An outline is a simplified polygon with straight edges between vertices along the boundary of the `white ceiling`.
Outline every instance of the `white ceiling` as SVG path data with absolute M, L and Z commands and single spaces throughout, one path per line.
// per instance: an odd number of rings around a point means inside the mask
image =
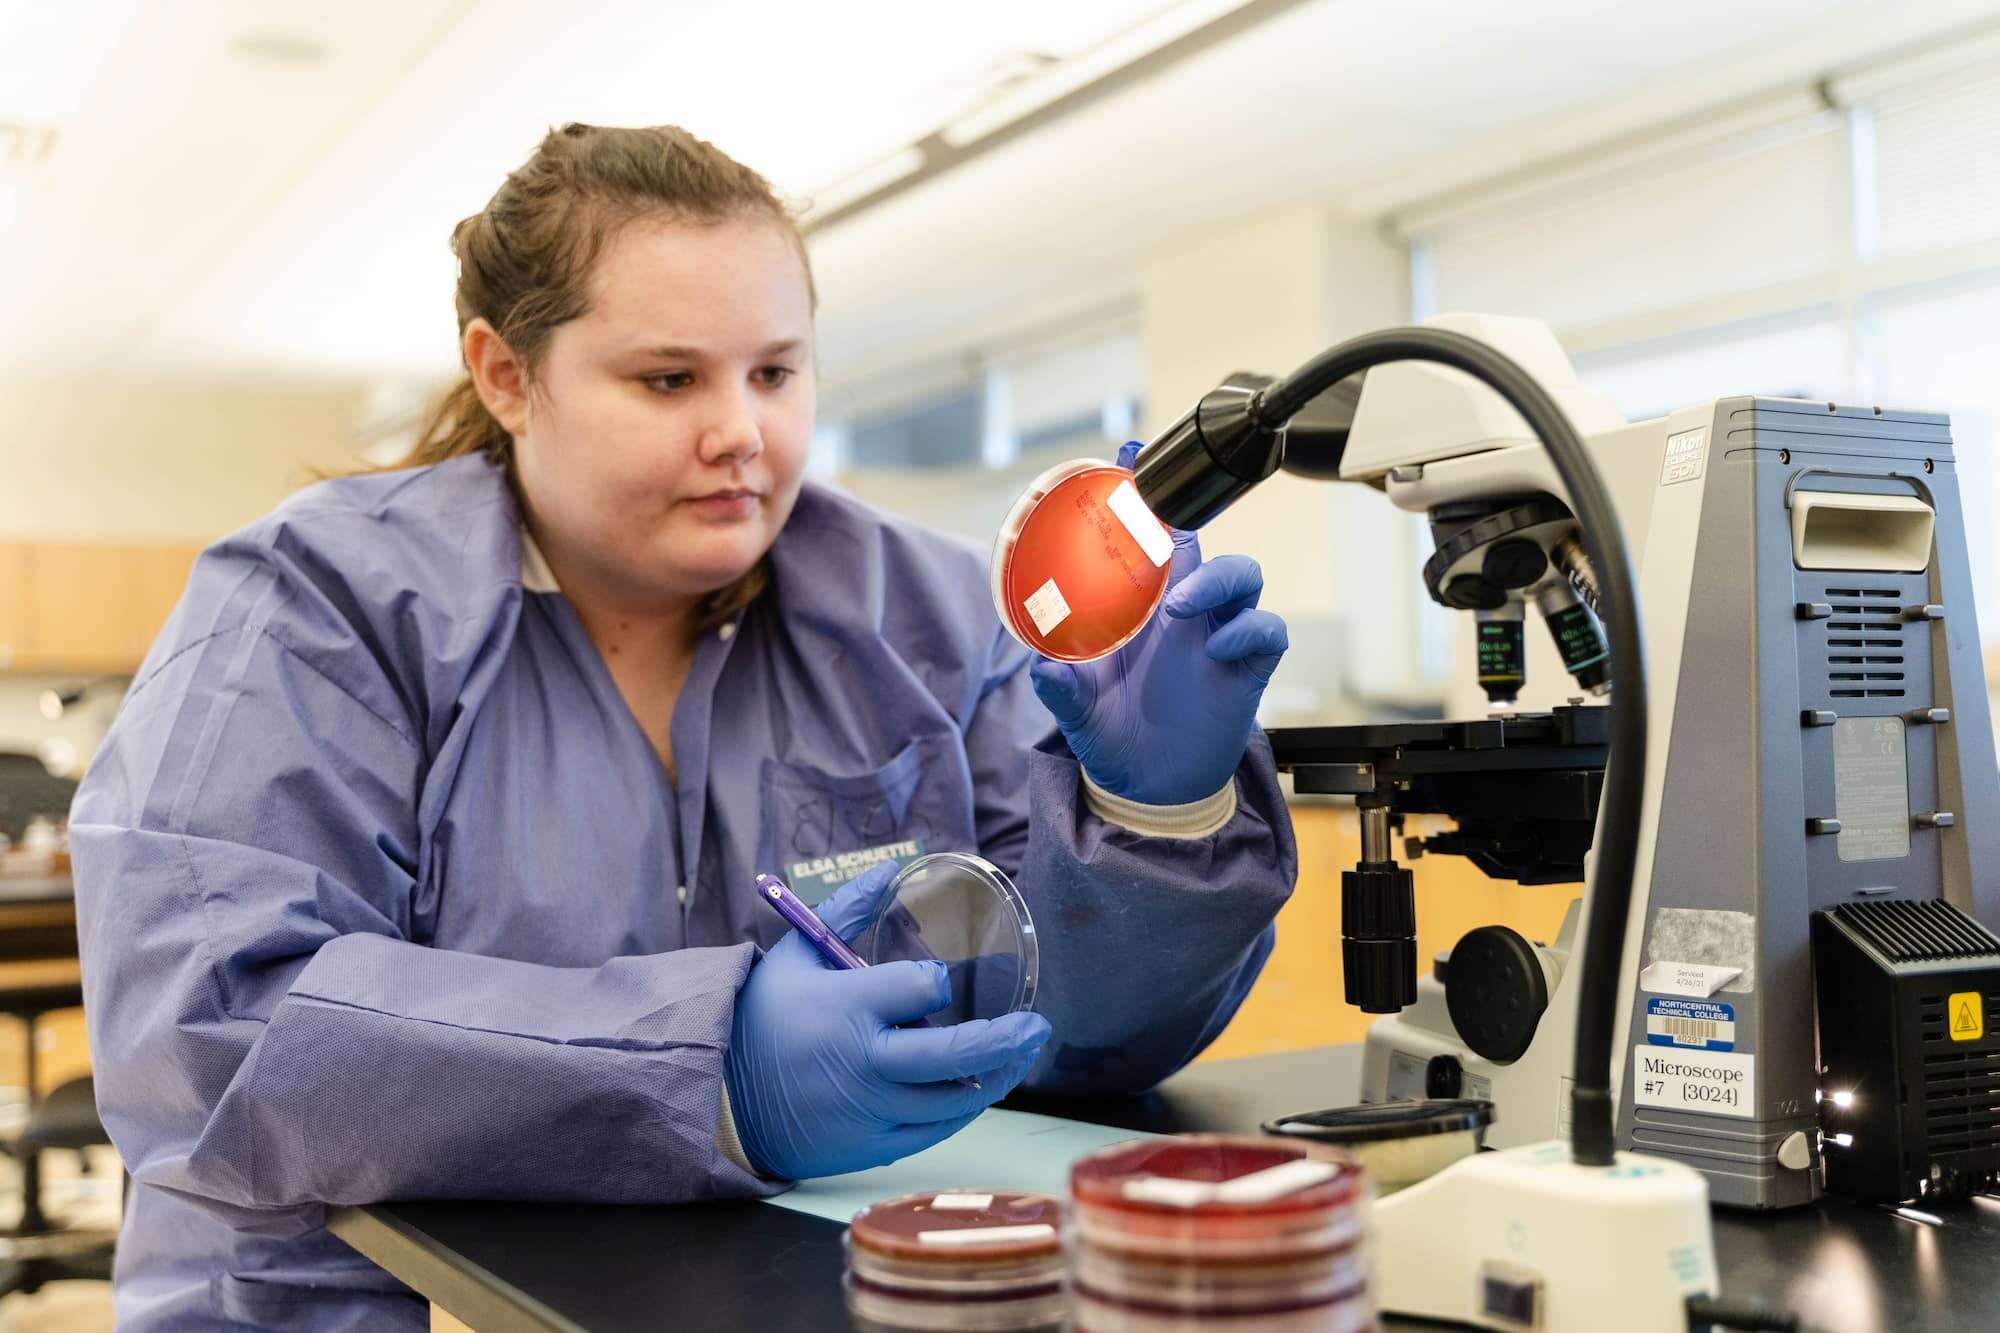
M 61 137 L 36 176 L 0 176 L 0 369 L 356 378 L 432 377 L 454 366 L 448 235 L 552 124 L 680 122 L 760 168 L 791 195 L 807 194 L 964 111 L 1023 50 L 1067 55 L 1161 8 L 1164 0 L 1012 0 L 1006 5 L 940 5 L 913 0 L 624 1 L 556 7 L 539 0 L 182 0 L 0 1 L 0 121 L 53 122 Z M 814 238 L 824 304 L 821 357 L 836 375 L 1133 291 L 1141 257 L 1181 231 L 1281 202 L 1312 197 L 1376 208 L 1405 192 L 1505 167 L 1583 135 L 1709 105 L 1999 14 L 2000 0 L 1756 0 L 1312 0 L 1247 34 Z M 245 36 L 322 45 L 318 62 L 246 58 L 232 45 Z

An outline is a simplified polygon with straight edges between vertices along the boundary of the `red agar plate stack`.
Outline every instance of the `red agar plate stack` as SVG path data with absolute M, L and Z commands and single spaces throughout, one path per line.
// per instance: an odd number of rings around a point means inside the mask
M 1029 1192 L 960 1190 L 898 1197 L 871 1205 L 855 1215 L 847 1236 L 847 1297 L 856 1330 L 974 1330 L 1054 1333 L 1063 1328 L 1068 1307 L 1061 1240 L 1062 1205 L 1054 1196 Z
M 1050 658 L 1079 663 L 1108 655 L 1135 636 L 1151 619 L 1165 591 L 1173 538 L 1138 495 L 1130 470 L 1090 460 L 1076 460 L 1053 467 L 1036 479 L 1016 502 L 1002 526 L 992 561 L 992 590 L 997 611 L 1010 632 L 1026 646 Z
M 1349 1161 L 1311 1159 L 1301 1147 L 1268 1139 L 1196 1135 L 1115 1145 L 1083 1159 L 1072 1168 L 1071 1279 L 1077 1333 L 1168 1333 L 1181 1330 L 1255 1329 L 1258 1333 L 1361 1333 L 1376 1327 L 1364 1242 L 1368 1188 L 1361 1170 Z

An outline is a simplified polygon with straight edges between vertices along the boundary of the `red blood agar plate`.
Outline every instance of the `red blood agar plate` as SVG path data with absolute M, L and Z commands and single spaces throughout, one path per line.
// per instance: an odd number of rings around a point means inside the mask
M 1053 1196 L 1029 1192 L 958 1189 L 883 1200 L 856 1213 L 847 1235 L 846 1294 L 853 1327 L 863 1333 L 891 1330 L 977 1330 L 981 1333 L 1058 1333 L 1065 1327 L 1068 1304 L 1062 1236 L 1065 1221 L 1062 1202 Z
M 1063 1216 L 1061 1200 L 1046 1194 L 1015 1191 L 979 1191 L 960 1189 L 891 1198 L 862 1209 L 852 1220 L 852 1245 L 874 1254 L 946 1265 L 961 1265 L 1059 1255 Z
M 1077 1161 L 1070 1172 L 1076 1224 L 1088 1241 L 1118 1250 L 1201 1254 L 1209 1257 L 1329 1252 L 1350 1246 L 1359 1233 L 1366 1190 L 1361 1171 L 1350 1162 L 1311 1161 L 1302 1146 L 1277 1140 L 1214 1135 L 1188 1135 L 1113 1146 Z
M 1032 650 L 1061 661 L 1085 662 L 1110 654 L 1130 640 L 1151 620 L 1164 594 L 1172 548 L 1171 533 L 1149 512 L 1134 486 L 1130 470 L 1091 460 L 1075 460 L 1052 467 L 1031 483 L 1011 509 L 997 539 L 992 564 L 992 589 L 997 612 L 1014 637 Z
M 1068 1235 L 1076 1328 L 1113 1333 L 1157 1333 L 1212 1326 L 1272 1333 L 1358 1333 L 1376 1327 L 1366 1251 L 1367 1180 L 1351 1160 L 1312 1160 L 1298 1145 L 1271 1139 L 1195 1135 L 1114 1145 L 1077 1161 L 1071 1169 L 1072 1207 Z

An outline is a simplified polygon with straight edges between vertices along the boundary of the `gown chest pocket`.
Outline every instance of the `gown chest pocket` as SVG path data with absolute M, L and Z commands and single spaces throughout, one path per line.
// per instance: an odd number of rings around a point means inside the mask
M 887 859 L 903 863 L 920 854 L 944 850 L 977 851 L 969 770 L 957 736 L 928 736 L 912 741 L 881 767 L 852 774 L 833 773 L 807 764 L 764 760 L 761 773 L 762 809 L 758 856 L 760 867 L 782 875 L 800 897 L 811 906 L 869 867 Z

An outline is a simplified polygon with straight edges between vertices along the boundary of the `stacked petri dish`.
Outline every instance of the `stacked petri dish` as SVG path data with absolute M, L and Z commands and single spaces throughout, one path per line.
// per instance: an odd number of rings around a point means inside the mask
M 1368 1187 L 1362 1171 L 1350 1161 L 1314 1159 L 1302 1147 L 1269 1139 L 1210 1135 L 1195 1135 L 1114 1145 L 1076 1162 L 1071 1171 L 1070 1261 L 1071 1291 L 1076 1333 L 1170 1333 L 1175 1330 L 1255 1329 L 1260 1333 L 1356 1333 L 1376 1327 L 1365 1244 Z
M 847 1235 L 847 1301 L 853 1327 L 870 1333 L 906 1329 L 1055 1333 L 1064 1328 L 1068 1310 L 1062 1242 L 1062 1203 L 1055 1196 L 1032 1192 L 956 1190 L 897 1197 L 871 1205 L 855 1215 Z

